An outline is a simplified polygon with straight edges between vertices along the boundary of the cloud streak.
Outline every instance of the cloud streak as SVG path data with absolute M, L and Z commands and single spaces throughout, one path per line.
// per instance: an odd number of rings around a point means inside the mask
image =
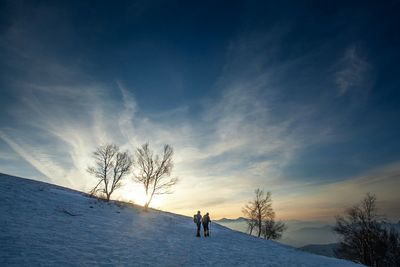
M 339 64 L 341 69 L 336 72 L 336 83 L 339 88 L 338 96 L 343 96 L 350 90 L 353 88 L 356 88 L 364 84 L 365 86 L 366 76 L 371 66 L 360 54 L 359 49 L 353 45 L 346 50 L 344 55 Z
M 29 88 L 22 87 L 24 97 L 21 101 L 21 105 L 12 109 L 12 113 L 16 121 L 25 121 L 25 125 L 22 129 L 14 129 L 14 136 L 20 136 L 25 142 L 10 138 L 7 129 L 2 129 L 1 139 L 11 146 L 13 150 L 49 179 L 56 183 L 73 187 L 82 190 L 87 190 L 93 182 L 93 178 L 89 177 L 84 171 L 90 163 L 90 155 L 96 145 L 108 142 L 116 142 L 125 149 L 131 149 L 147 141 L 157 148 L 164 143 L 172 143 L 176 152 L 176 163 L 175 174 L 182 178 L 182 183 L 176 187 L 176 200 L 185 198 L 186 192 L 197 185 L 196 194 L 188 199 L 186 206 L 192 207 L 201 201 L 202 197 L 215 188 L 219 188 L 220 193 L 226 201 L 246 189 L 251 193 L 255 186 L 270 183 L 279 184 L 277 177 L 269 177 L 268 173 L 275 176 L 298 146 L 295 141 L 296 133 L 289 133 L 290 122 L 284 121 L 276 123 L 270 117 L 267 105 L 257 98 L 258 88 L 252 84 L 224 89 L 220 98 L 204 102 L 200 119 L 194 122 L 184 108 L 175 110 L 180 120 L 151 119 L 142 114 L 130 90 L 124 87 L 120 81 L 114 86 L 122 92 L 119 98 L 106 97 L 111 89 L 96 85 L 79 85 L 75 87 L 55 87 L 44 85 L 30 85 Z M 26 126 L 36 129 L 28 134 L 35 138 L 29 138 L 23 133 Z M 166 200 L 166 206 L 173 207 L 178 202 Z M 256 86 L 264 86 L 259 79 Z M 43 138 L 47 139 L 45 145 Z M 210 200 L 213 204 L 218 202 Z

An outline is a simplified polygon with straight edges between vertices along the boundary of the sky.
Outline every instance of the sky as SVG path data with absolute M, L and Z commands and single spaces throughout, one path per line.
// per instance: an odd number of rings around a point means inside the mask
M 130 151 L 147 142 L 158 153 L 166 143 L 175 148 L 173 176 L 180 178 L 171 195 L 158 196 L 153 203 L 153 207 L 190 216 L 198 210 L 207 211 L 215 218 L 242 216 L 241 208 L 253 197 L 256 188 L 272 192 L 273 204 L 278 218 L 332 221 L 335 215 L 361 200 L 368 191 L 376 194 L 381 213 L 391 220 L 400 220 L 400 186 L 400 68 L 399 1 L 134 1 L 2 1 L 0 7 L 0 172 L 52 183 L 88 192 L 97 180 L 85 171 L 93 163 L 91 154 L 98 145 L 114 143 Z M 113 198 L 140 203 L 143 198 L 144 190 L 129 177 Z

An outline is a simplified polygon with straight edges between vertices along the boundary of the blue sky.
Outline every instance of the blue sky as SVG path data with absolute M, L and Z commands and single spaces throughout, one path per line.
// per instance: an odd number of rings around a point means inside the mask
M 84 171 L 91 162 L 90 154 L 99 143 L 113 142 L 129 150 L 147 141 L 156 149 L 169 142 L 175 149 L 175 175 L 182 179 L 172 196 L 160 197 L 154 204 L 160 208 L 191 215 L 193 210 L 201 209 L 208 210 L 217 217 L 241 216 L 241 209 L 257 187 L 272 191 L 276 209 L 283 218 L 329 219 L 369 191 L 377 194 L 382 209 L 391 219 L 400 219 L 397 207 L 400 201 L 395 190 L 400 184 L 400 109 L 399 78 L 400 42 L 398 13 L 400 5 L 398 1 L 374 2 L 362 1 L 281 1 L 121 1 L 115 2 L 49 1 L 1 1 L 0 13 L 0 171 L 88 191 L 95 181 Z M 137 200 L 142 190 L 127 180 L 118 198 Z

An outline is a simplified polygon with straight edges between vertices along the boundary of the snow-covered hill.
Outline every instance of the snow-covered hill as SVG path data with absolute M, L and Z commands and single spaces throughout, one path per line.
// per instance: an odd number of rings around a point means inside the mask
M 139 207 L 114 202 L 108 203 L 89 197 L 82 193 L 64 188 L 40 182 L 0 174 L 0 266 L 119 266 L 203 266 L 207 265 L 224 266 L 358 266 L 350 262 L 305 253 L 273 242 L 255 238 L 216 224 L 211 224 L 211 238 L 196 238 L 192 219 L 184 216 L 158 211 L 145 212 Z

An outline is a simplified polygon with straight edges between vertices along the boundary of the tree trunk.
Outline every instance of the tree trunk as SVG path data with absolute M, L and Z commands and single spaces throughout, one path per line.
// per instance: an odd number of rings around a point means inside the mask
M 144 209 L 148 209 L 148 208 L 151 202 L 154 195 L 154 191 L 153 191 L 148 201 L 146 202 L 144 207 L 146 208 Z

